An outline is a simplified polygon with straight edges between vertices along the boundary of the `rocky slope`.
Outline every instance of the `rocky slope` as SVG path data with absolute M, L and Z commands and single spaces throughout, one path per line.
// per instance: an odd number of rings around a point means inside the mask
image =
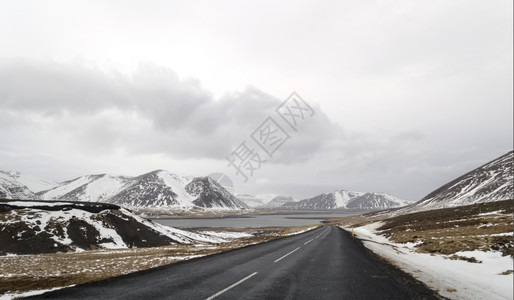
M 455 208 L 463 206 L 501 201 L 514 200 L 514 178 L 513 174 L 514 152 L 511 151 L 457 178 L 433 191 L 419 201 L 406 206 L 372 214 L 369 216 L 396 216 L 424 211 L 448 208 Z
M 106 249 L 161 246 L 177 243 L 187 244 L 198 243 L 217 243 L 222 241 L 218 238 L 211 236 L 193 233 L 157 224 L 134 215 L 128 210 L 112 204 L 76 202 L 0 200 L 0 255 L 66 252 L 71 252 L 102 248 Z
M 415 205 L 419 207 L 430 208 L 437 208 L 452 207 L 480 203 L 497 201 L 514 199 L 514 178 L 513 171 L 514 151 L 511 151 L 498 158 L 461 176 L 437 189 L 429 194 Z

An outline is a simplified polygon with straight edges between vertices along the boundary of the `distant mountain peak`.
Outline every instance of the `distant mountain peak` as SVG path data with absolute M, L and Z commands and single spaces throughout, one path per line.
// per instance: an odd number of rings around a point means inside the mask
M 259 208 L 268 208 L 266 209 L 273 208 L 278 208 L 283 207 L 284 204 L 290 203 L 294 203 L 298 201 L 298 200 L 292 197 L 288 196 L 277 195 L 277 196 L 272 199 L 267 203 L 263 205 L 259 206 Z
M 369 192 L 368 193 L 352 191 L 342 189 L 329 193 L 325 193 L 293 203 L 287 203 L 283 205 L 285 208 L 294 209 L 363 209 L 381 209 L 404 206 L 405 205 L 410 204 L 410 202 L 385 193 Z

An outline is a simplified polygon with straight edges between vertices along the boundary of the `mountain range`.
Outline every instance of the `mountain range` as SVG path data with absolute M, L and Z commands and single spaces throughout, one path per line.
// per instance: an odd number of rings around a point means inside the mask
M 342 190 L 322 194 L 306 199 L 299 201 L 295 198 L 291 197 L 273 194 L 256 195 L 242 194 L 237 195 L 237 197 L 251 207 L 258 209 L 280 209 L 303 210 L 319 210 L 342 209 L 351 209 L 372 210 L 399 207 L 407 205 L 413 202 L 404 200 L 388 194 L 382 193 L 366 192 L 357 192 Z
M 246 194 L 235 196 L 209 177 L 193 177 L 181 176 L 162 170 L 157 170 L 134 177 L 106 174 L 87 175 L 59 183 L 56 183 L 24 175 L 18 172 L 10 172 L 0 171 L 0 198 L 9 199 L 48 200 L 57 200 L 91 202 L 101 202 L 119 205 L 129 208 L 153 208 L 160 209 L 167 208 L 177 210 L 190 210 L 195 208 L 233 210 L 245 209 L 251 207 L 261 209 L 331 209 L 342 208 L 365 209 L 378 209 L 396 207 L 409 203 L 388 194 L 374 193 L 351 192 L 343 190 L 324 194 L 300 201 L 294 198 L 275 194 L 250 195 Z
M 246 204 L 238 199 L 209 177 L 184 177 L 162 170 L 158 170 L 134 177 L 105 174 L 83 176 L 60 183 L 53 183 L 32 178 L 23 177 L 20 173 L 0 171 L 0 198 L 11 199 L 46 200 L 61 200 L 91 202 L 102 202 L 120 205 L 131 208 L 149 207 L 154 208 L 169 208 L 190 210 L 195 207 L 213 209 L 228 209 L 233 210 L 249 208 Z M 32 191 L 28 186 L 39 187 Z M 25 182 L 20 181 L 19 178 L 25 178 Z M 50 188 L 44 190 L 45 186 Z
M 367 192 L 369 193 L 341 190 L 329 193 L 325 193 L 306 199 L 296 202 L 285 203 L 282 207 L 290 209 L 315 209 L 313 210 L 322 209 L 380 209 L 398 207 L 410 204 L 410 202 L 385 193 L 381 193 Z
M 181 176 L 162 170 L 158 170 L 134 177 L 105 174 L 82 176 L 65 182 L 57 183 L 25 175 L 18 172 L 0 171 L 0 198 L 7 199 L 48 200 L 59 200 L 109 203 L 131 208 L 166 208 L 188 210 L 196 208 L 237 210 L 251 207 L 258 208 L 278 208 L 298 210 L 323 209 L 385 209 L 406 206 L 400 211 L 416 211 L 459 206 L 477 203 L 514 199 L 513 174 L 514 151 L 510 151 L 498 158 L 459 177 L 435 190 L 416 203 L 410 202 L 385 193 L 361 192 L 342 190 L 322 194 L 299 201 L 293 198 L 274 194 L 267 194 L 254 196 L 246 194 L 235 196 L 209 177 L 189 177 Z
M 258 207 L 259 208 L 268 209 L 285 208 L 284 205 L 290 203 L 294 203 L 298 201 L 298 200 L 292 197 L 278 195 L 270 200 L 270 201 Z

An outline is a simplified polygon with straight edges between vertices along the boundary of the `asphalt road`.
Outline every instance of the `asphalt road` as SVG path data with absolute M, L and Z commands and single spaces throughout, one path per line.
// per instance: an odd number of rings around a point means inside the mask
M 430 290 L 410 276 L 380 259 L 363 247 L 361 243 L 339 227 L 325 226 L 318 229 L 298 235 L 265 243 L 146 271 L 60 290 L 34 297 L 38 299 L 222 299 L 432 299 L 437 297 L 436 293 Z

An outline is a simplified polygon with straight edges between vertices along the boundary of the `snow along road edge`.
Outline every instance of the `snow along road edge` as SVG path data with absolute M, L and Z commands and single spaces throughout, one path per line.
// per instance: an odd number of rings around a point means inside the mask
M 514 291 L 513 274 L 505 275 L 498 274 L 513 268 L 513 258 L 502 256 L 500 252 L 469 251 L 456 253 L 457 255 L 474 257 L 483 262 L 479 264 L 460 260 L 451 260 L 442 255 L 434 255 L 415 252 L 414 243 L 401 244 L 395 243 L 383 236 L 377 234 L 376 229 L 381 226 L 381 222 L 376 222 L 365 226 L 353 228 L 356 235 L 368 249 L 387 259 L 431 288 L 437 291 L 444 297 L 452 299 L 514 299 Z M 352 228 L 340 227 L 348 232 L 352 232 Z

